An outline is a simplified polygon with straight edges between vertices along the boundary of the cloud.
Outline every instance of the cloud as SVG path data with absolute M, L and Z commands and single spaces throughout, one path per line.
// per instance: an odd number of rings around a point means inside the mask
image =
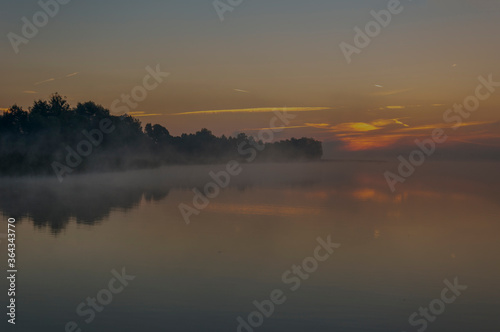
M 304 123 L 304 125 L 291 126 L 285 127 L 277 127 L 281 130 L 282 129 L 291 129 L 308 128 L 327 129 L 331 129 L 332 125 L 328 123 Z M 276 129 L 277 128 L 248 128 L 242 130 L 249 131 L 253 131 L 266 130 L 271 129 L 269 130 Z
M 307 127 L 311 127 L 321 129 L 329 128 L 331 125 L 327 123 L 305 123 L 305 124 Z
M 131 116 L 136 117 L 142 117 L 157 116 L 161 116 L 165 114 L 133 114 L 135 115 L 130 114 Z
M 249 93 L 249 91 L 238 89 L 233 89 L 234 91 L 244 93 Z
M 306 128 L 309 126 L 293 126 L 285 127 L 277 126 L 279 127 L 269 128 L 250 128 L 242 129 L 242 131 L 256 131 L 267 130 L 271 130 L 280 129 L 278 130 L 291 129 Z
M 297 112 L 307 112 L 316 111 L 331 110 L 335 108 L 329 107 L 280 107 L 278 108 L 253 108 L 237 109 L 215 110 L 203 111 L 185 112 L 181 113 L 169 114 L 170 115 L 208 115 L 230 113 L 271 113 L 276 111 Z
M 52 78 L 35 83 L 34 86 L 39 85 L 51 82 L 62 79 L 69 78 L 75 76 L 79 74 L 79 72 L 76 72 L 69 74 L 63 77 L 53 78 Z
M 133 117 L 142 117 L 157 116 L 161 116 L 165 114 L 146 113 L 142 111 L 137 111 L 135 112 L 128 112 L 127 114 Z
M 377 119 L 370 122 L 354 122 L 342 123 L 335 125 L 331 125 L 323 123 L 321 124 L 316 124 L 306 123 L 307 126 L 316 128 L 321 129 L 328 129 L 333 132 L 346 133 L 346 134 L 353 133 L 358 133 L 374 131 L 383 129 L 387 127 L 396 125 L 398 126 L 410 127 L 399 119 L 395 118 L 396 119 Z
M 387 96 L 404 93 L 410 91 L 414 89 L 409 88 L 407 89 L 394 90 L 386 91 L 381 91 L 369 94 L 372 96 Z
M 456 124 L 452 123 L 433 123 L 435 124 L 420 125 L 422 126 L 407 128 L 401 128 L 394 131 L 401 132 L 406 132 L 427 131 L 432 130 L 437 128 L 448 129 L 446 128 L 451 128 Z M 475 121 L 477 122 L 472 122 L 463 123 L 459 126 L 461 127 L 469 127 L 487 125 L 495 123 L 495 121 Z
M 23 93 L 30 94 L 36 94 L 39 92 L 35 91 L 27 90 L 28 91 L 23 91 Z
M 451 128 L 455 124 L 441 123 L 427 124 L 414 127 L 410 127 L 397 119 L 382 119 L 373 121 L 369 124 L 365 123 L 358 123 L 354 126 L 350 123 L 338 125 L 331 128 L 338 138 L 342 140 L 346 145 L 346 149 L 352 151 L 356 151 L 380 148 L 386 148 L 399 142 L 399 144 L 414 144 L 415 138 L 428 138 L 434 129 L 438 128 L 445 129 Z M 477 140 L 487 140 L 500 139 L 500 134 L 486 134 L 485 127 L 499 122 L 494 121 L 478 121 L 465 123 L 461 127 L 467 128 L 449 137 L 448 142 L 467 142 L 471 144 L 485 145 L 489 142 L 477 142 Z M 369 129 L 369 125 L 377 125 L 382 126 L 377 130 L 362 130 Z M 389 125 L 392 124 L 400 124 L 405 127 L 393 127 Z
M 332 131 L 341 132 L 364 132 L 376 130 L 380 129 L 380 128 L 368 123 L 360 122 L 353 122 L 351 123 L 344 123 L 331 127 Z
M 372 125 L 379 127 L 383 127 L 395 124 L 402 125 L 405 127 L 409 127 L 410 126 L 400 121 L 400 119 L 379 119 L 371 122 Z
M 51 78 L 49 79 L 35 83 L 34 85 L 37 86 L 35 85 L 39 85 L 50 82 L 57 80 L 55 78 Z
M 390 105 L 372 108 L 368 109 L 368 111 L 377 111 L 396 110 L 403 110 L 410 109 L 421 108 L 425 106 L 418 104 L 410 104 L 408 105 Z M 437 106 L 435 105 L 430 105 L 433 106 Z

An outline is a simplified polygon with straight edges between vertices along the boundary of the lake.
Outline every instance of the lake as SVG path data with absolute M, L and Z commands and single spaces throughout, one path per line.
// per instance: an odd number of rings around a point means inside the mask
M 18 271 L 16 281 L 16 326 L 1 322 L 7 331 L 174 331 L 183 332 L 206 331 L 312 331 L 316 332 L 337 331 L 498 331 L 500 324 L 500 263 L 500 188 L 499 163 L 427 162 L 392 194 L 383 176 L 385 170 L 395 170 L 396 164 L 381 162 L 346 162 L 244 165 L 241 174 L 231 178 L 231 183 L 186 223 L 179 209 L 179 204 L 192 205 L 195 187 L 202 189 L 210 180 L 209 171 L 218 172 L 226 166 L 179 166 L 132 172 L 70 176 L 61 183 L 51 178 L 1 179 L 0 210 L 3 215 L 0 233 L 7 232 L 7 218 L 16 217 L 16 255 Z M 8 282 L 2 281 L 2 306 L 6 311 Z M 4 254 L 0 266 L 5 272 L 8 257 Z M 2 238 L 2 253 L 7 251 L 7 240 Z M 94 307 L 86 301 L 97 297 Z

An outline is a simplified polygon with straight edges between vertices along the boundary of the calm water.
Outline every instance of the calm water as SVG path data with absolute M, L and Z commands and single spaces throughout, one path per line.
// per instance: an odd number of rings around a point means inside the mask
M 2 331 L 64 331 L 67 321 L 75 321 L 83 331 L 237 331 L 237 316 L 246 318 L 256 309 L 252 302 L 269 299 L 271 291 L 281 288 L 287 299 L 254 331 L 417 331 L 408 322 L 409 316 L 441 296 L 445 279 L 458 281 L 469 287 L 428 326 L 427 331 L 498 331 L 500 324 L 500 180 L 498 163 L 427 163 L 394 194 L 390 193 L 382 173 L 397 166 L 389 163 L 330 163 L 300 164 L 246 165 L 243 172 L 188 225 L 183 220 L 177 205 L 193 201 L 192 187 L 206 184 L 209 170 L 220 170 L 222 166 L 175 167 L 152 171 L 70 177 L 62 184 L 52 180 L 1 180 L 0 209 L 3 215 L 0 232 L 5 233 L 7 217 L 17 217 L 18 292 L 17 325 L 13 328 L 3 318 Z M 293 292 L 282 280 L 282 274 L 314 253 L 318 237 L 326 238 L 342 245 Z M 76 312 L 78 305 L 107 287 L 113 276 L 110 271 L 123 269 L 136 278 L 87 324 Z M 7 305 L 7 282 L 1 282 L 2 308 Z M 2 254 L 0 267 L 6 271 L 6 254 Z M 6 241 L 2 239 L 2 252 L 6 253 Z

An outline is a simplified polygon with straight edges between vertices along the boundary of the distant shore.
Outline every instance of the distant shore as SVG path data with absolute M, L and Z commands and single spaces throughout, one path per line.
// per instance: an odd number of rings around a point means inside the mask
M 156 168 L 167 165 L 210 164 L 226 162 L 232 160 L 242 163 L 252 162 L 319 161 L 323 155 L 322 142 L 306 137 L 269 142 L 241 133 L 234 136 L 216 136 L 209 130 L 205 128 L 193 134 L 183 134 L 173 137 L 166 128 L 158 124 L 147 124 L 143 127 L 138 119 L 126 114 L 118 116 L 111 115 L 109 110 L 93 102 L 79 103 L 72 109 L 66 99 L 55 93 L 47 100 L 37 100 L 28 111 L 16 105 L 11 107 L 0 116 L 0 175 L 8 176 L 41 175 L 55 174 L 61 182 L 66 175 L 90 172 L 135 170 Z

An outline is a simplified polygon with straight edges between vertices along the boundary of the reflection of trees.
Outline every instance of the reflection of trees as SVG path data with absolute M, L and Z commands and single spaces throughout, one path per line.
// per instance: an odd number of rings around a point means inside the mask
M 228 189 L 233 191 L 233 195 L 214 198 L 211 202 L 240 205 L 244 203 L 293 205 L 301 205 L 301 199 L 306 200 L 308 205 L 330 210 L 328 217 L 338 227 L 366 229 L 366 233 L 359 231 L 356 236 L 365 240 L 371 239 L 376 225 L 392 218 L 415 216 L 414 207 L 427 212 L 449 210 L 450 216 L 457 205 L 464 211 L 466 206 L 475 211 L 479 206 L 486 211 L 496 211 L 500 203 L 499 178 L 491 175 L 497 171 L 497 164 L 482 164 L 475 170 L 466 166 L 448 168 L 444 177 L 442 164 L 431 164 L 402 186 L 400 191 L 391 194 L 383 175 L 388 166 L 383 163 L 276 163 L 272 164 L 256 163 L 252 165 L 242 165 L 243 170 L 240 175 L 232 177 Z M 70 221 L 80 224 L 93 225 L 108 217 L 113 210 L 127 211 L 137 206 L 143 199 L 148 202 L 158 202 L 164 200 L 171 190 L 183 191 L 183 203 L 191 204 L 193 187 L 203 192 L 205 185 L 213 180 L 209 173 L 217 173 L 225 169 L 226 165 L 192 165 L 188 166 L 172 166 L 151 170 L 70 176 L 61 183 L 52 178 L 32 178 L 0 179 L 0 211 L 9 217 L 28 217 L 38 227 L 48 227 L 54 233 L 60 233 Z M 366 219 L 353 218 L 358 214 Z M 297 196 L 302 198 L 292 202 Z
M 6 216 L 19 218 L 28 217 L 32 220 L 35 226 L 41 228 L 48 227 L 56 234 L 62 231 L 72 219 L 79 224 L 93 225 L 108 216 L 113 209 L 129 210 L 138 205 L 143 197 L 149 201 L 158 201 L 163 199 L 168 195 L 169 189 L 154 188 L 150 190 L 137 186 L 125 186 L 121 184 L 115 185 L 111 184 L 101 185 L 94 183 L 87 184 L 83 183 L 68 185 L 63 185 L 59 183 L 42 181 L 22 182 L 10 182 L 2 185 L 0 193 L 0 209 Z

